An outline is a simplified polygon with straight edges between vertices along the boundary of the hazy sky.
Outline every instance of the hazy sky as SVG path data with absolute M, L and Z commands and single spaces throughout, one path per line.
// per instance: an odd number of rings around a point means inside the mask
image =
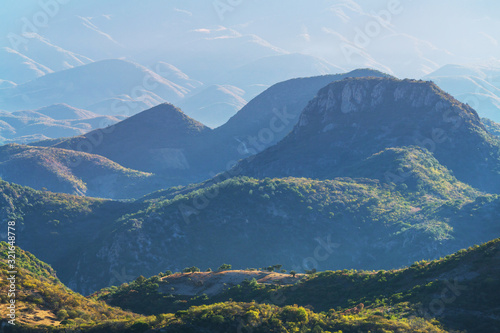
M 241 47 L 240 53 L 248 52 L 244 49 L 260 42 L 284 52 L 296 52 L 310 54 L 346 69 L 367 66 L 375 67 L 400 76 L 419 77 L 449 63 L 485 62 L 500 57 L 500 22 L 498 18 L 500 11 L 500 2 L 481 0 L 399 0 L 345 0 L 341 1 L 269 0 L 196 0 L 111 0 L 107 1 L 85 0 L 56 0 L 34 1 L 3 0 L 0 18 L 2 44 L 8 46 L 7 36 L 11 33 L 19 34 L 27 22 L 36 23 L 36 18 L 43 20 L 43 13 L 49 14 L 46 25 L 37 26 L 37 32 L 58 46 L 91 58 L 125 57 L 144 62 L 161 57 L 168 58 L 173 51 L 172 60 L 180 62 L 189 52 L 202 52 L 187 42 L 197 39 L 229 38 L 238 34 L 259 38 L 250 45 L 243 43 L 217 43 L 217 47 L 208 45 L 208 52 L 227 52 L 224 48 Z

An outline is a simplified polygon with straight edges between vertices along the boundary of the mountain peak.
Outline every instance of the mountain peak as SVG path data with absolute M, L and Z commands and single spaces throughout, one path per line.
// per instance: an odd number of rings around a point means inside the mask
M 320 130 L 324 132 L 345 126 L 352 127 L 359 127 L 362 123 L 364 128 L 382 128 L 379 126 L 402 124 L 411 125 L 411 121 L 439 123 L 448 128 L 454 122 L 467 120 L 469 124 L 482 127 L 480 120 L 477 114 L 472 108 L 457 101 L 452 97 L 441 90 L 432 82 L 418 80 L 370 77 L 366 78 L 354 78 L 350 77 L 330 84 L 319 91 L 317 98 L 313 100 L 303 112 L 297 126 L 294 131 L 298 134 L 305 126 L 308 130 L 316 130 L 315 126 L 308 125 L 313 123 L 317 126 L 325 126 Z M 399 128 L 399 136 L 409 136 L 414 137 L 416 142 L 424 133 L 419 133 L 417 128 L 404 132 Z M 455 119 L 451 116 L 460 117 Z M 395 125 L 394 130 L 398 130 Z
M 88 146 L 93 142 L 91 149 L 92 153 L 104 156 L 126 167 L 154 172 L 167 169 L 172 170 L 185 170 L 191 167 L 191 160 L 195 158 L 185 149 L 194 145 L 193 140 L 211 131 L 211 129 L 186 115 L 180 109 L 169 103 L 163 103 L 126 119 L 110 127 L 89 132 L 85 136 L 75 137 L 59 143 L 55 147 L 75 150 Z
M 169 130 L 177 133 L 181 131 L 196 132 L 201 132 L 208 129 L 208 127 L 186 115 L 182 110 L 169 103 L 163 103 L 135 115 L 125 120 L 117 126 L 124 126 L 129 124 L 150 126 L 150 130 L 154 129 L 163 130 Z

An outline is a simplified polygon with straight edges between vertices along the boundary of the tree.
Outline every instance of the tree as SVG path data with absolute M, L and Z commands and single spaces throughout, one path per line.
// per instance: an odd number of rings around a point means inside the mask
M 63 320 L 69 317 L 68 312 L 64 309 L 62 309 L 58 311 L 56 315 L 59 320 Z
M 194 266 L 190 267 L 186 267 L 183 271 L 183 273 L 189 273 L 200 272 L 200 269 L 197 267 Z
M 232 265 L 228 264 L 222 264 L 218 269 L 218 271 L 223 271 L 230 270 L 232 269 Z
M 296 273 L 293 269 L 291 272 L 290 270 L 290 275 L 292 275 L 292 277 L 295 277 Z

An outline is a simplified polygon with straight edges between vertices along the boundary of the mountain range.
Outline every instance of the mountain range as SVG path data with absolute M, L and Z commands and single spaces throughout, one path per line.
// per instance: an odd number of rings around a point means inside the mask
M 325 85 L 307 105 L 291 132 L 276 144 L 241 161 L 232 169 L 202 183 L 161 190 L 124 204 L 116 202 L 35 191 L 4 183 L 3 215 L 25 222 L 23 247 L 54 265 L 64 282 L 76 290 L 87 293 L 112 283 L 118 273 L 128 276 L 152 275 L 163 269 L 179 270 L 187 264 L 205 268 L 229 262 L 240 268 L 281 263 L 287 268 L 310 269 L 342 268 L 375 269 L 400 267 L 423 258 L 433 259 L 500 235 L 496 218 L 499 202 L 496 190 L 495 162 L 498 139 L 486 131 L 475 111 L 454 99 L 430 82 L 369 77 L 344 79 Z M 155 168 L 156 176 L 171 182 L 174 175 L 190 174 L 192 157 L 200 154 L 187 155 L 196 143 L 208 141 L 214 131 L 189 118 L 172 105 L 164 104 L 127 119 L 100 133 L 61 141 L 53 147 L 38 148 L 56 154 L 94 139 L 93 153 L 110 154 L 124 166 Z M 75 246 L 76 224 L 95 233 L 82 248 Z M 69 250 L 55 253 L 38 241 L 39 236 Z M 315 249 L 328 243 L 328 256 L 321 260 L 314 257 Z M 417 141 L 434 134 L 434 145 L 419 147 Z M 43 216 L 36 215 L 54 200 L 61 204 Z M 23 201 L 24 196 L 41 205 L 35 209 Z M 165 161 L 154 163 L 150 156 L 165 156 Z M 33 153 L 33 147 L 9 147 Z M 166 188 L 166 183 L 159 183 L 158 188 Z M 161 164 L 170 168 L 161 170 Z
M 57 104 L 34 110 L 29 110 L 10 112 L 0 111 L 0 140 L 6 143 L 14 143 L 25 144 L 37 141 L 84 134 L 92 130 L 112 125 L 124 119 L 124 116 L 102 116 L 89 111 L 72 107 L 66 104 Z
M 251 101 L 225 124 L 213 130 L 191 118 L 171 104 L 162 104 L 128 118 L 112 126 L 95 130 L 81 136 L 29 143 L 32 145 L 66 149 L 98 155 L 113 161 L 126 168 L 147 172 L 152 172 L 164 180 L 158 184 L 151 184 L 151 191 L 160 189 L 164 186 L 174 186 L 203 181 L 220 172 L 228 170 L 238 160 L 254 154 L 274 144 L 286 136 L 296 123 L 302 110 L 316 94 L 318 90 L 330 82 L 351 76 L 357 77 L 370 76 L 387 76 L 382 73 L 370 70 L 357 70 L 343 75 L 331 75 L 291 80 L 276 84 Z M 107 196 L 110 192 L 101 192 L 97 196 Z M 54 191 L 56 187 L 46 187 Z

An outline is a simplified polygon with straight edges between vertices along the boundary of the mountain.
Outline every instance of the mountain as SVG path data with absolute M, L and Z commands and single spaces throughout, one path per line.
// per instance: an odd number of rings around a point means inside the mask
M 89 110 L 98 114 L 105 115 L 110 114 L 118 116 L 121 115 L 134 115 L 164 102 L 162 98 L 154 94 L 148 92 L 144 92 L 139 101 L 127 95 L 122 95 L 97 102 L 86 107 Z
M 342 74 L 320 76 L 294 79 L 278 83 L 269 88 L 249 102 L 223 125 L 214 129 L 211 140 L 204 142 L 205 147 L 204 151 L 210 152 L 210 169 L 204 172 L 206 176 L 210 171 L 215 173 L 229 169 L 239 160 L 262 151 L 274 145 L 286 136 L 294 127 L 298 120 L 301 113 L 311 99 L 315 97 L 319 90 L 332 82 L 349 77 L 387 77 L 388 75 L 375 70 L 361 69 Z
M 123 117 L 107 116 L 100 116 L 89 111 L 75 108 L 65 104 L 57 104 L 34 110 L 30 110 L 16 111 L 11 113 L 7 112 L 0 112 L 0 122 L 3 126 L 0 127 L 0 136 L 3 142 L 24 144 L 39 140 L 80 135 L 95 129 L 105 127 L 113 124 L 123 119 Z
M 178 106 L 189 116 L 212 128 L 215 128 L 223 124 L 237 112 L 248 102 L 242 97 L 245 92 L 237 87 L 226 85 L 213 85 L 202 90 L 192 96 L 186 98 L 179 102 Z
M 498 168 L 500 161 L 500 141 L 486 131 L 477 114 L 470 106 L 462 104 L 430 82 L 409 80 L 399 80 L 392 78 L 349 78 L 331 84 L 320 90 L 316 98 L 310 102 L 301 115 L 298 123 L 289 135 L 280 142 L 264 151 L 253 158 L 242 161 L 232 173 L 257 177 L 305 177 L 322 179 L 348 175 L 344 171 L 386 148 L 412 146 L 421 146 L 430 151 L 438 161 L 452 171 L 459 180 L 485 191 L 498 192 L 500 181 L 500 176 Z
M 156 188 L 151 186 L 153 175 L 133 170 L 127 169 L 101 156 L 55 148 L 35 147 L 9 144 L 0 147 L 0 175 L 2 179 L 37 189 L 46 189 L 56 192 L 112 198 L 128 198 L 143 195 Z
M 202 149 L 195 145 L 212 130 L 185 115 L 182 111 L 170 104 L 165 103 L 140 113 L 105 129 L 92 131 L 83 136 L 71 138 L 55 145 L 54 147 L 76 150 L 80 150 L 82 146 L 87 145 L 92 154 L 104 156 L 126 167 L 144 171 L 153 172 L 162 171 L 165 176 L 171 179 L 174 186 L 180 177 L 189 177 L 192 168 L 196 170 L 198 161 L 197 150 Z
M 171 82 L 150 70 L 140 65 L 128 61 L 116 59 L 108 59 L 49 74 L 32 81 L 9 88 L 0 90 L 0 99 L 5 110 L 33 109 L 53 104 L 64 103 L 80 108 L 92 105 L 104 100 L 124 95 L 134 100 L 140 100 L 153 98 L 157 100 L 174 102 L 179 100 L 187 94 L 189 90 Z M 112 109 L 105 115 L 129 115 L 131 110 Z M 121 112 L 114 114 L 110 111 Z
M 388 77 L 388 75 L 371 69 L 361 69 L 341 74 L 299 78 L 277 83 L 252 100 L 226 123 L 213 132 L 227 140 L 231 139 L 237 145 L 244 145 L 240 151 L 249 150 L 242 155 L 259 152 L 277 143 L 291 131 L 297 122 L 300 114 L 307 105 L 310 100 L 314 98 L 320 89 L 333 82 L 349 77 Z
M 3 47 L 0 52 L 4 55 L 2 64 L 0 68 L 0 77 L 21 84 L 44 75 L 50 73 L 91 63 L 93 60 L 82 55 L 74 53 L 54 44 L 46 38 L 34 32 L 27 32 L 19 36 L 19 44 L 12 43 L 10 47 Z
M 457 99 L 462 102 L 470 105 L 478 112 L 481 117 L 486 117 L 498 122 L 500 119 L 500 68 L 498 65 L 494 66 L 480 65 L 447 65 L 424 77 L 427 80 L 431 80 L 441 87 L 442 89 L 451 94 Z

